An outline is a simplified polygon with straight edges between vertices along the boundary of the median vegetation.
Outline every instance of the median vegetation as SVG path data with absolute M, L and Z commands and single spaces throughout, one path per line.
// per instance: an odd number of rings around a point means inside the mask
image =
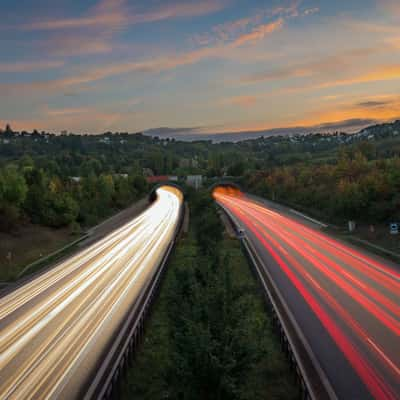
M 271 321 L 265 310 L 264 303 L 258 286 L 243 255 L 238 240 L 225 237 L 216 208 L 208 193 L 190 193 L 189 197 L 191 216 L 191 228 L 187 236 L 181 239 L 172 257 L 160 295 L 146 329 L 146 335 L 121 390 L 123 399 L 266 399 L 295 399 L 298 395 L 294 377 L 282 352 Z

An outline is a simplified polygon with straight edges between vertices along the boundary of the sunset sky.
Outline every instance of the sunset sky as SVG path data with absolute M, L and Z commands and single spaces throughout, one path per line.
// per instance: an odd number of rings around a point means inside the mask
M 339 127 L 351 131 L 375 121 L 393 120 L 400 117 L 400 0 L 290 0 L 286 1 L 224 0 L 185 1 L 173 0 L 27 0 L 23 1 L 1 0 L 0 51 L 0 127 L 8 122 L 17 129 L 100 133 L 107 130 L 134 132 L 157 127 L 186 128 L 190 132 L 224 132 L 305 126 Z

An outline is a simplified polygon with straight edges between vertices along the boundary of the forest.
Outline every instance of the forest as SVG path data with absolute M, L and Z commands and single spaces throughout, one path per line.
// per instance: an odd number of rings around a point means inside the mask
M 333 164 L 313 164 L 301 163 L 289 166 L 275 167 L 268 170 L 260 171 L 244 180 L 248 190 L 264 197 L 296 207 L 320 216 L 331 222 L 337 223 L 349 220 L 356 220 L 365 223 L 387 223 L 391 221 L 400 221 L 400 157 L 368 159 L 359 149 L 340 152 L 337 162 Z
M 29 157 L 24 157 L 18 162 L 10 163 L 0 169 L 0 230 L 7 232 L 13 230 L 26 219 L 33 223 L 56 228 L 75 224 L 89 227 L 109 215 L 114 210 L 122 209 L 147 193 L 147 184 L 142 175 L 134 172 L 127 174 L 115 174 L 102 172 L 98 160 L 92 159 L 83 165 L 81 174 L 76 178 L 63 176 L 57 162 L 53 160 L 46 165 L 33 160 Z
M 46 132 L 16 132 L 9 126 L 0 131 L 0 231 L 10 232 L 26 221 L 56 228 L 65 226 L 84 227 L 91 226 L 115 211 L 125 207 L 149 191 L 144 174 L 175 175 L 183 182 L 187 174 L 199 174 L 210 180 L 206 185 L 224 177 L 233 179 L 251 192 L 308 210 L 315 210 L 329 220 L 361 219 L 366 222 L 385 223 L 391 220 L 399 220 L 399 191 L 400 120 L 393 123 L 369 127 L 353 135 L 342 133 L 263 137 L 235 143 L 204 141 L 185 142 L 167 138 L 151 137 L 142 134 L 114 133 L 108 132 L 101 135 L 53 134 Z

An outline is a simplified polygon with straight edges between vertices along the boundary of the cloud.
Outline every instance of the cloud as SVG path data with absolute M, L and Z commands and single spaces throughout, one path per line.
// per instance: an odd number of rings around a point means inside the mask
M 385 50 L 385 46 L 375 47 L 354 49 L 337 54 L 302 63 L 295 64 L 288 67 L 287 66 L 272 69 L 264 72 L 257 73 L 241 78 L 242 83 L 257 83 L 265 81 L 272 81 L 292 78 L 307 77 L 326 75 L 332 76 L 332 74 L 341 73 L 351 68 L 362 59 L 368 58 L 372 55 L 377 54 Z
M 46 51 L 47 51 L 55 56 L 64 57 L 77 56 L 81 55 L 102 54 L 111 52 L 114 47 L 112 43 L 112 35 L 104 31 L 102 32 L 93 32 L 82 34 L 66 35 L 58 35 L 51 38 L 49 40 L 44 47 Z
M 259 97 L 254 95 L 241 95 L 233 97 L 223 100 L 222 103 L 224 105 L 228 104 L 229 105 L 238 105 L 242 107 L 249 107 L 253 105 L 258 101 Z
M 59 68 L 64 66 L 64 61 L 38 61 L 36 62 L 26 62 L 4 63 L 0 63 L 0 73 L 7 73 L 26 72 L 30 72 L 38 70 L 43 70 Z
M 68 116 L 88 113 L 94 111 L 90 108 L 85 107 L 81 108 L 60 108 L 62 109 L 46 108 L 45 111 L 46 115 L 52 117 L 64 116 Z
M 350 19 L 344 22 L 347 27 L 354 31 L 363 32 L 383 34 L 398 34 L 398 27 L 393 25 L 387 24 L 382 24 L 375 22 L 366 21 L 362 21 Z
M 348 119 L 338 121 L 328 122 L 320 124 L 304 126 L 292 126 L 276 128 L 258 129 L 251 129 L 229 130 L 215 131 L 212 127 L 194 128 L 163 128 L 147 130 L 143 133 L 150 136 L 157 136 L 173 138 L 180 140 L 192 141 L 199 140 L 213 140 L 214 142 L 233 141 L 233 142 L 258 138 L 262 136 L 265 137 L 281 135 L 281 136 L 290 135 L 300 135 L 315 132 L 315 133 L 340 131 L 351 132 L 356 132 L 367 126 L 381 122 L 374 119 Z
M 346 86 L 365 83 L 383 81 L 397 80 L 400 79 L 400 65 L 383 65 L 369 72 L 346 79 L 332 81 L 323 83 L 316 86 L 318 88 L 326 88 L 340 86 Z
M 248 124 L 225 125 L 218 128 L 219 132 L 259 132 L 263 131 L 272 134 L 280 134 L 283 130 L 292 129 L 296 129 L 291 133 L 305 133 L 308 131 L 324 131 L 341 130 L 353 132 L 373 123 L 380 123 L 400 119 L 400 95 L 379 95 L 367 98 L 348 101 L 344 100 L 341 102 L 334 104 L 322 102 L 318 102 L 314 109 L 310 107 L 304 114 L 303 118 L 293 118 L 285 123 L 286 127 L 282 128 L 275 128 L 278 124 L 271 121 L 260 121 Z M 378 102 L 382 105 L 373 107 L 372 104 L 378 104 Z M 263 97 L 259 96 L 257 101 L 261 101 Z
M 308 112 L 308 117 L 302 120 L 296 122 L 296 124 L 309 125 L 323 124 L 327 121 L 361 120 L 387 121 L 400 118 L 400 96 L 378 96 L 377 99 L 371 99 L 363 101 L 353 102 L 344 102 L 335 106 L 323 107 L 321 109 Z
M 315 14 L 319 12 L 319 8 L 317 7 L 313 7 L 315 8 L 310 8 L 303 11 L 303 16 L 309 16 Z
M 378 8 L 391 15 L 391 16 L 395 16 L 399 17 L 400 15 L 400 4 L 398 0 L 377 0 L 377 4 Z
M 387 105 L 388 103 L 388 101 L 363 101 L 356 104 L 360 107 L 367 108 L 369 108 L 382 107 Z
M 115 27 L 127 23 L 127 16 L 125 11 L 126 1 L 124 0 L 101 0 L 94 8 L 88 12 L 86 16 L 69 18 L 57 19 L 41 20 L 32 22 L 22 25 L 22 28 L 28 30 L 60 30 L 96 27 Z
M 369 125 L 375 124 L 379 122 L 379 120 L 366 118 L 355 118 L 349 119 L 339 121 L 329 122 L 318 124 L 311 128 L 313 129 L 325 131 L 342 130 L 349 132 L 350 131 L 353 132 L 362 128 Z
M 52 91 L 60 89 L 68 89 L 75 86 L 87 84 L 105 79 L 113 76 L 130 73 L 158 73 L 164 71 L 171 70 L 181 66 L 190 65 L 208 58 L 216 58 L 223 57 L 227 50 L 248 44 L 265 37 L 269 34 L 273 32 L 281 26 L 281 21 L 279 20 L 268 24 L 261 25 L 250 32 L 239 36 L 233 41 L 226 44 L 199 48 L 191 51 L 175 54 L 170 54 L 166 56 L 142 61 L 130 61 L 89 68 L 84 72 L 75 74 L 54 80 L 31 82 L 32 83 L 8 84 L 0 85 L 0 88 L 10 95 L 25 92 L 35 92 L 39 90 L 47 90 Z
M 261 23 L 262 18 L 262 14 L 247 18 L 244 18 L 214 27 L 211 34 L 196 35 L 191 39 L 196 45 L 200 45 L 199 51 L 207 49 L 216 53 L 224 49 L 230 49 L 247 45 L 251 45 L 265 38 L 274 32 L 282 28 L 285 19 L 281 18 L 267 23 Z
M 282 28 L 284 20 L 281 18 L 277 20 L 266 24 L 260 25 L 256 27 L 250 32 L 243 34 L 238 37 L 232 42 L 232 46 L 235 47 L 242 46 L 249 43 L 254 43 L 264 38 L 270 34 Z
M 121 121 L 132 115 L 131 112 L 128 114 L 117 111 L 106 111 L 92 107 L 72 108 L 49 108 L 45 106 L 34 114 L 33 118 L 22 119 L 4 119 L 0 118 L 0 126 L 4 126 L 7 122 L 11 125 L 13 129 L 20 130 L 32 131 L 33 129 L 42 130 L 53 132 L 59 132 L 66 130 L 70 132 L 83 133 L 100 133 L 111 129 L 115 130 Z
M 67 30 L 80 28 L 107 27 L 116 29 L 135 24 L 153 22 L 181 17 L 200 16 L 218 11 L 224 7 L 225 2 L 215 0 L 195 1 L 188 1 L 162 3 L 145 11 L 137 10 L 129 6 L 126 0 L 103 0 L 84 16 L 78 17 L 31 22 L 23 25 L 22 28 L 29 30 Z
M 400 36 L 396 37 L 388 38 L 384 41 L 390 45 L 393 46 L 394 49 L 399 50 L 400 50 Z
M 130 5 L 127 0 L 101 0 L 84 15 L 76 17 L 56 19 L 50 19 L 31 21 L 20 26 L 21 29 L 31 31 L 53 31 L 54 33 L 45 40 L 43 47 L 47 54 L 53 54 L 57 56 L 77 56 L 93 54 L 102 54 L 110 52 L 117 47 L 113 41 L 114 37 L 124 29 L 136 24 L 155 22 L 170 19 L 205 15 L 220 10 L 225 6 L 226 0 L 184 1 L 150 3 L 145 10 Z
M 200 47 L 191 51 L 163 56 L 141 61 L 128 61 L 88 68 L 83 72 L 76 72 L 58 79 L 32 82 L 28 83 L 6 84 L 0 85 L 3 90 L 9 94 L 32 93 L 50 91 L 63 90 L 67 93 L 76 88 L 117 75 L 132 73 L 157 73 L 196 63 L 202 60 L 210 58 L 221 58 L 236 48 L 251 45 L 264 38 L 283 27 L 284 18 L 296 15 L 298 2 L 292 2 L 290 7 L 278 9 L 264 14 L 273 15 L 285 15 L 273 21 L 261 24 L 262 16 L 257 15 L 219 26 L 215 30 L 220 41 L 209 46 Z M 219 10 L 226 4 L 226 0 L 216 0 L 165 3 L 149 9 L 145 12 L 134 14 L 127 4 L 126 0 L 103 0 L 90 11 L 86 17 L 37 22 L 26 25 L 26 29 L 61 29 L 73 27 L 85 28 L 83 32 L 73 33 L 65 35 L 57 32 L 52 37 L 47 45 L 48 50 L 58 56 L 85 55 L 95 53 L 105 53 L 111 51 L 115 47 L 112 43 L 113 36 L 118 27 L 123 26 L 128 18 L 129 23 L 147 22 L 171 18 L 197 15 L 201 15 Z M 103 30 L 98 27 L 104 25 Z
M 238 46 L 243 42 L 254 42 L 263 38 L 272 31 L 276 30 L 282 27 L 283 23 L 286 19 L 292 18 L 300 16 L 310 15 L 315 11 L 307 10 L 299 13 L 298 9 L 300 1 L 296 0 L 284 5 L 270 9 L 263 9 L 252 15 L 246 17 L 216 25 L 212 28 L 211 32 L 195 35 L 192 39 L 193 42 L 199 45 L 222 44 L 232 42 Z

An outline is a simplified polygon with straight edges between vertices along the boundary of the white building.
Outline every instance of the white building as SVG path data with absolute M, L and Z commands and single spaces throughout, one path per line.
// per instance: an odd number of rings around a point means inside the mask
M 202 185 L 202 175 L 188 175 L 186 179 L 186 183 L 190 186 L 194 187 L 195 189 L 199 189 Z

